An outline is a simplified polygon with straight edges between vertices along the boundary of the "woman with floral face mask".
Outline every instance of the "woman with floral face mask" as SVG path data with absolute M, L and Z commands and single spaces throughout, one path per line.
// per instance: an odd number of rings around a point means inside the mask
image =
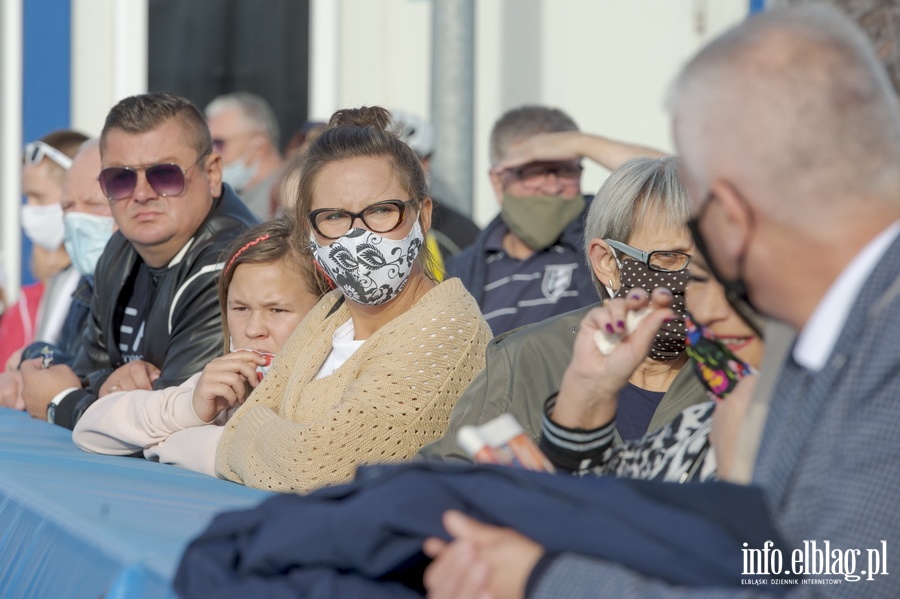
M 391 120 L 388 111 L 377 107 L 337 111 L 327 128 L 312 144 L 303 165 L 295 210 L 299 240 L 310 245 L 318 265 L 338 288 L 320 301 L 289 339 L 270 373 L 226 426 L 217 449 L 216 466 L 218 476 L 253 486 L 281 491 L 305 491 L 351 478 L 358 464 L 409 459 L 422 446 L 443 434 L 456 399 L 484 364 L 484 349 L 491 335 L 475 301 L 456 278 L 437 285 L 424 237 L 431 224 L 431 206 L 421 165 L 411 149 L 390 132 Z

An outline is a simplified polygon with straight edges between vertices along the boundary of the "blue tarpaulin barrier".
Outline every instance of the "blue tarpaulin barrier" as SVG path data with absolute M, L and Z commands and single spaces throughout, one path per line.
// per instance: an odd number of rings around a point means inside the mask
M 220 511 L 252 507 L 273 494 L 174 467 L 132 458 L 94 455 L 79 450 L 71 440 L 71 431 L 29 417 L 26 413 L 0 408 L 0 598 L 29 597 L 140 598 L 175 597 L 170 585 L 178 562 L 189 541 L 207 527 L 213 516 Z

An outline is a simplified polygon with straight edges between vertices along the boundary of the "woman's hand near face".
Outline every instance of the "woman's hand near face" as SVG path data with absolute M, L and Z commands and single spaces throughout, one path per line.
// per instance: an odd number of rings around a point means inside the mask
M 197 416 L 205 422 L 210 422 L 224 409 L 243 403 L 248 394 L 247 384 L 254 389 L 258 382 L 256 368 L 265 365 L 266 359 L 256 352 L 239 350 L 213 360 L 204 368 L 192 395 L 192 405 Z
M 624 298 L 610 300 L 602 306 L 591 310 L 582 321 L 574 344 L 573 357 L 564 375 L 552 417 L 554 421 L 563 426 L 591 430 L 601 427 L 610 421 L 615 414 L 617 395 L 634 371 L 647 356 L 652 341 L 663 323 L 675 315 L 669 307 L 674 299 L 667 289 L 658 288 L 651 295 L 642 289 L 634 289 Z M 608 356 L 600 351 L 594 337 L 602 331 L 622 338 Z M 626 322 L 629 312 L 638 312 L 649 306 L 651 311 L 630 335 L 626 333 Z

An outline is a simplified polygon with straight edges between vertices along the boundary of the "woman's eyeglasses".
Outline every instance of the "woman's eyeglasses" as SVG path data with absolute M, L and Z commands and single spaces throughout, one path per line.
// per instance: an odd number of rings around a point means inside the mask
M 138 168 L 126 167 L 111 167 L 103 169 L 98 178 L 100 185 L 105 196 L 111 201 L 121 200 L 130 196 L 136 187 L 138 179 L 138 171 L 144 171 L 147 182 L 155 192 L 161 196 L 178 196 L 184 191 L 185 183 L 185 177 L 190 170 L 211 152 L 206 151 L 192 164 L 186 169 L 182 170 L 179 165 L 172 163 L 167 163 Z
M 605 239 L 605 243 L 615 251 L 619 251 L 628 256 L 645 264 L 652 270 L 662 272 L 676 272 L 683 271 L 690 264 L 691 256 L 685 252 L 675 251 L 657 250 L 649 252 L 645 252 L 629 245 L 615 240 Z
M 45 157 L 51 160 L 64 169 L 68 170 L 73 162 L 71 158 L 55 148 L 41 141 L 37 141 L 26 144 L 25 148 L 24 157 L 27 164 L 32 166 L 40 164 Z
M 400 227 L 404 219 L 405 209 L 416 201 L 412 199 L 405 202 L 400 200 L 387 200 L 370 205 L 362 211 L 356 213 L 342 209 L 332 208 L 319 209 L 311 211 L 309 215 L 309 220 L 315 231 L 322 237 L 329 239 L 337 239 L 345 235 L 352 227 L 355 220 L 359 218 L 369 231 L 381 234 L 390 232 Z

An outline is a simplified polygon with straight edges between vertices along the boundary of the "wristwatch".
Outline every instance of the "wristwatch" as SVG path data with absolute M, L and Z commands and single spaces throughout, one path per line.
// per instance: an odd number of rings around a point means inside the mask
M 65 398 L 69 392 L 73 391 L 75 389 L 67 389 L 62 392 L 56 395 L 50 402 L 47 407 L 47 419 L 50 424 L 55 424 L 55 419 L 57 407 L 61 402 Z

